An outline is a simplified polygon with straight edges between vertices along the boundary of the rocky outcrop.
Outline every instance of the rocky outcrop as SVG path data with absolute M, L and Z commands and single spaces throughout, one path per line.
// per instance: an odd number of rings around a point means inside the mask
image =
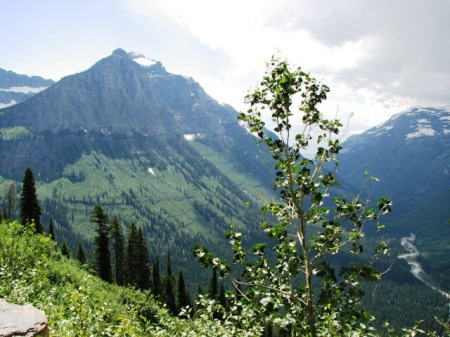
M 6 301 L 0 299 L 0 337 L 13 337 L 17 336 L 32 337 L 49 337 L 49 330 L 47 318 L 44 312 L 35 308 L 30 305 L 19 305 L 7 303 Z

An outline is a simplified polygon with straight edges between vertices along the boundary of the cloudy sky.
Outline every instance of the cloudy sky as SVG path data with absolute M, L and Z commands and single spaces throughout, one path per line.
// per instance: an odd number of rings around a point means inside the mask
M 350 133 L 361 131 L 386 120 L 391 115 L 415 105 L 450 105 L 450 1 L 446 0 L 255 0 L 79 0 L 70 1 L 52 0 L 0 0 L 0 68 L 30 75 L 38 75 L 56 80 L 64 76 L 85 70 L 118 47 L 143 54 L 150 58 L 161 61 L 168 71 L 192 77 L 215 99 L 232 105 L 238 110 L 244 110 L 243 98 L 250 88 L 254 88 L 263 73 L 266 62 L 277 52 L 294 65 L 298 65 L 331 87 L 329 98 L 322 108 L 329 114 L 339 113 L 341 119 L 353 112 L 350 122 Z

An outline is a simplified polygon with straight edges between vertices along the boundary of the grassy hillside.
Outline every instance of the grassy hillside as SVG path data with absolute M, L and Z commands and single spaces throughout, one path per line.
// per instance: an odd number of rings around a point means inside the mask
M 82 267 L 76 261 L 65 258 L 56 250 L 55 243 L 45 236 L 35 234 L 29 229 L 15 222 L 1 222 L 0 227 L 0 297 L 10 302 L 19 304 L 30 303 L 46 313 L 51 330 L 51 335 L 60 337 L 91 336 L 197 336 L 207 333 L 207 335 L 228 336 L 227 332 L 221 327 L 219 322 L 211 319 L 205 322 L 202 318 L 209 318 L 200 313 L 198 318 L 186 320 L 170 316 L 149 293 L 105 283 Z

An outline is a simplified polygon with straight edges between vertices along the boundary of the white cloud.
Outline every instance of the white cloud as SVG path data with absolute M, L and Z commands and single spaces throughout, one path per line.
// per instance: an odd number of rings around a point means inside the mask
M 8 45 L 8 53 L 0 54 L 0 66 L 24 73 L 55 78 L 84 70 L 116 48 L 142 53 L 149 58 L 161 61 L 168 71 L 192 77 L 214 98 L 232 105 L 239 110 L 244 109 L 243 99 L 249 88 L 254 87 L 262 76 L 266 62 L 278 51 L 294 65 L 298 65 L 331 87 L 329 99 L 322 107 L 332 115 L 338 110 L 343 116 L 353 111 L 350 133 L 366 129 L 413 105 L 446 105 L 450 100 L 450 21 L 447 17 L 450 12 L 450 3 L 446 0 L 378 0 L 317 1 L 303 0 L 189 0 L 117 0 L 79 1 L 69 5 L 39 5 L 32 2 L 24 6 L 24 0 L 9 2 L 6 9 L 0 13 L 0 29 L 6 32 L 4 45 Z

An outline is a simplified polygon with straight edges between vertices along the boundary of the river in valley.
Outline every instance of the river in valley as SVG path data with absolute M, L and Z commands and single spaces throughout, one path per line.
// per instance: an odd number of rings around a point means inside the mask
M 411 268 L 411 273 L 419 280 L 434 290 L 440 293 L 447 298 L 450 299 L 450 294 L 435 286 L 432 281 L 429 275 L 426 274 L 421 265 L 417 260 L 417 258 L 420 254 L 419 250 L 414 244 L 416 237 L 412 232 L 409 237 L 401 237 L 401 244 L 407 252 L 398 256 L 401 259 L 405 259 Z

